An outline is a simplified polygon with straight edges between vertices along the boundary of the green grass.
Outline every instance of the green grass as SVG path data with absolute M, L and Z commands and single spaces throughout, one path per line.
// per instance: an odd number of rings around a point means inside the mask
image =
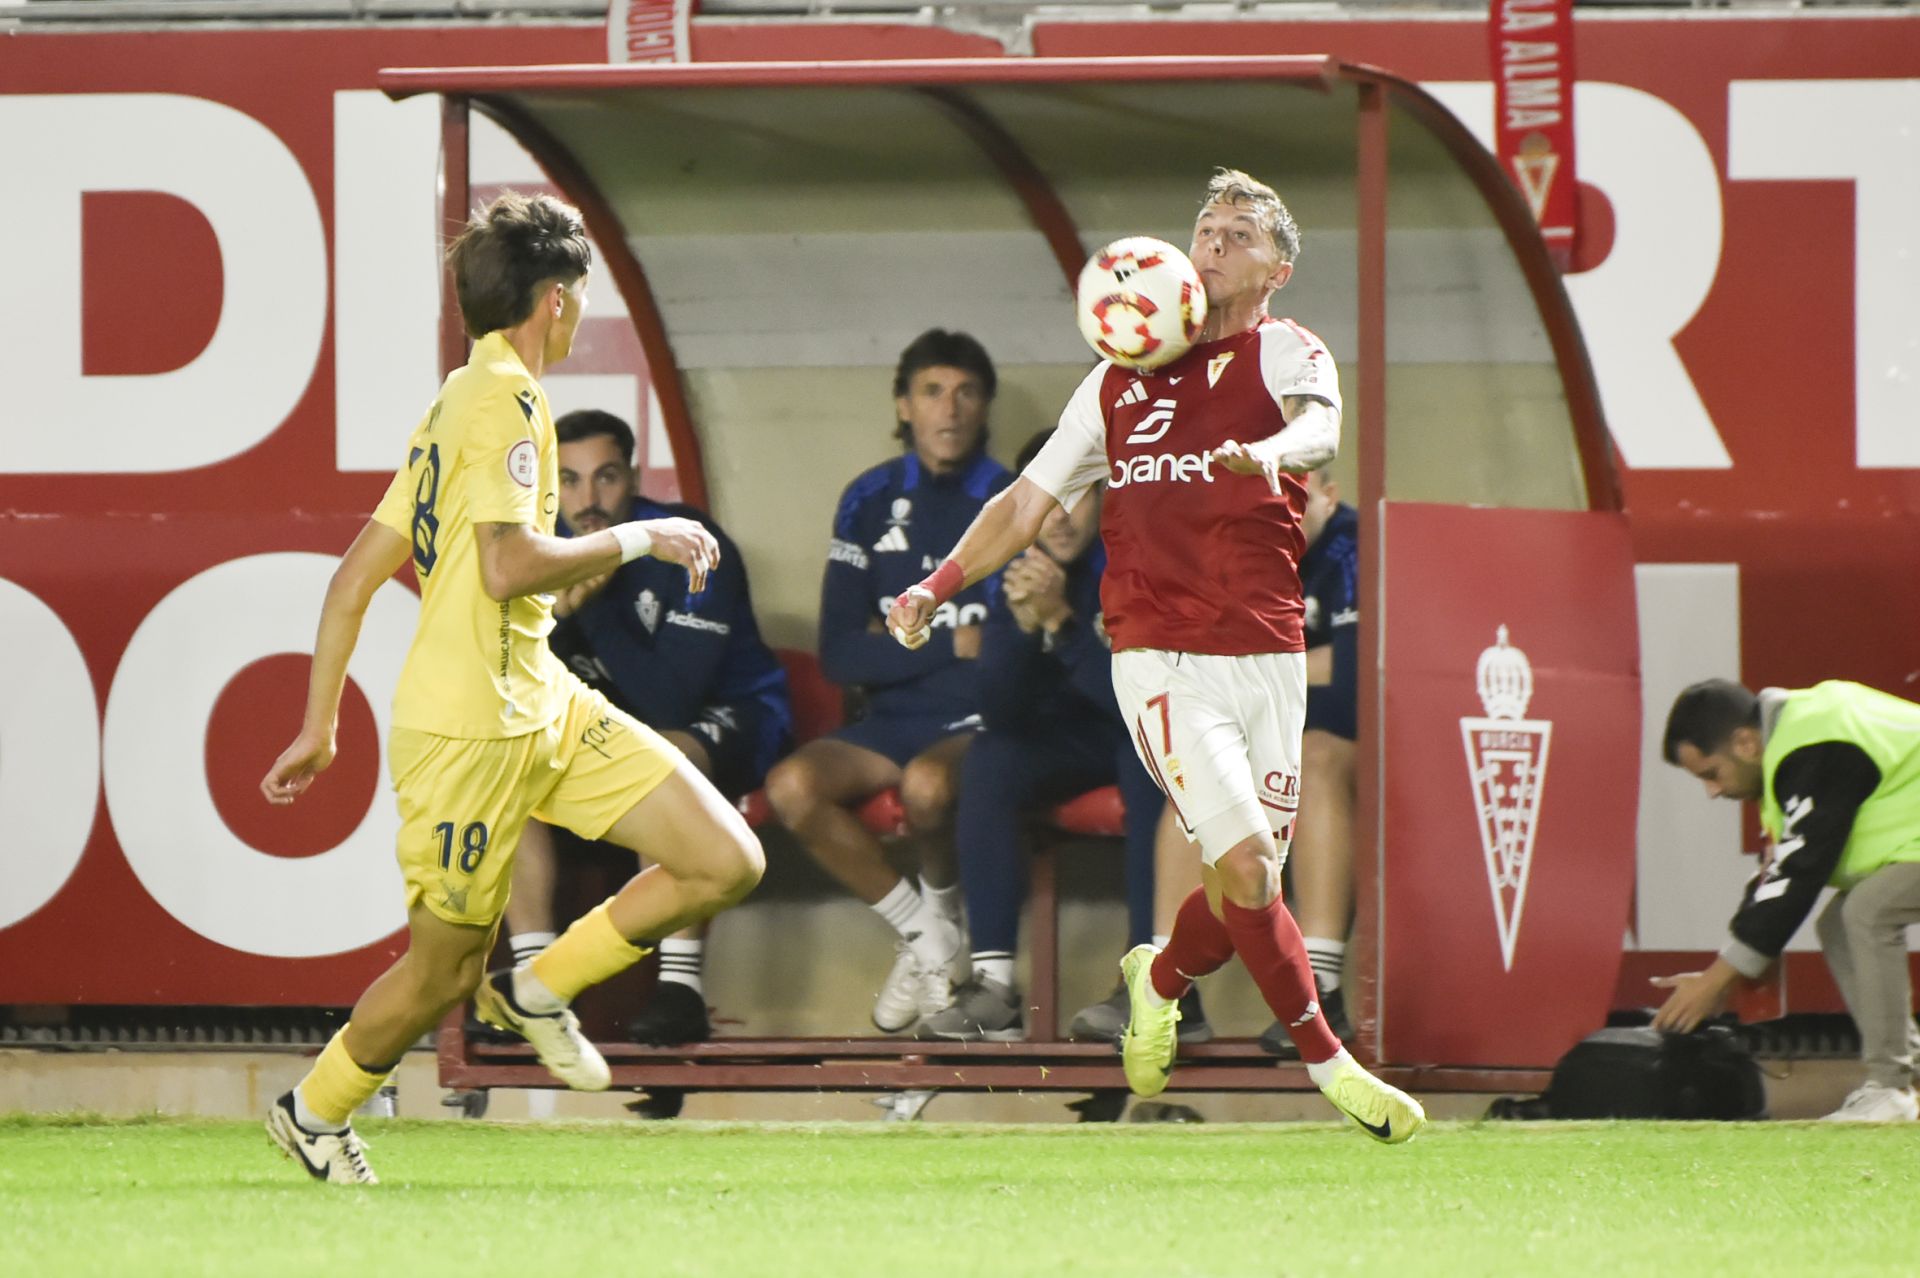
M 0 1272 L 9 1275 L 461 1275 L 465 1278 L 594 1278 L 1017 1275 L 1447 1275 L 1912 1274 L 1920 1271 L 1920 1151 L 1913 1129 L 1780 1124 L 1437 1125 L 1408 1147 L 1381 1148 L 1354 1131 L 1323 1124 L 1045 1127 L 688 1124 L 529 1126 L 411 1121 L 362 1123 L 383 1185 L 350 1191 L 308 1182 L 251 1123 L 0 1118 Z

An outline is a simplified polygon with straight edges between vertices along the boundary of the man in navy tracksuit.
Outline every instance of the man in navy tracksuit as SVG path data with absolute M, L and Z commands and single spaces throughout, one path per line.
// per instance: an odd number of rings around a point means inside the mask
M 997 578 L 976 585 L 942 606 L 928 644 L 908 652 L 885 633 L 884 620 L 895 595 L 921 580 L 1012 475 L 985 453 L 988 411 L 998 383 L 991 359 L 973 337 L 934 329 L 915 339 L 901 354 L 893 387 L 902 456 L 862 473 L 845 490 L 836 513 L 822 591 L 819 651 L 825 675 L 854 695 L 865 711 L 853 723 L 806 745 L 776 766 L 767 779 L 768 798 L 777 816 L 820 864 L 884 918 L 900 935 L 898 955 L 875 1001 L 873 1022 L 888 1033 L 903 1030 L 949 1002 L 951 966 L 960 953 L 959 888 L 954 884 L 948 826 L 961 756 L 978 724 L 976 657 Z M 889 868 L 879 842 L 854 815 L 860 803 L 888 787 L 898 787 L 909 829 L 919 838 L 922 856 L 919 885 Z
M 1013 987 L 1014 948 L 1025 891 L 1023 822 L 1030 808 L 1117 782 L 1125 806 L 1129 944 L 1147 943 L 1153 934 L 1155 828 L 1165 801 L 1134 751 L 1114 696 L 1099 593 L 1106 557 L 1099 535 L 1101 495 L 1098 489 L 1070 512 L 1055 508 L 1033 547 L 1003 570 L 1001 589 L 989 612 L 977 664 L 984 731 L 972 742 L 963 765 L 956 821 L 956 841 L 972 945 L 972 976 L 955 992 L 950 1006 L 922 1020 L 918 1037 L 965 1040 L 1020 1038 L 1024 1032 L 1021 998 Z M 1021 471 L 1053 432 L 1047 430 L 1028 442 L 1014 470 Z
M 564 414 L 555 424 L 559 450 L 561 519 L 568 534 L 592 532 L 625 520 L 678 516 L 700 521 L 721 545 L 720 562 L 699 594 L 688 593 L 688 574 L 678 565 L 644 557 L 557 594 L 550 646 L 577 676 L 670 740 L 731 800 L 754 790 L 791 741 L 793 723 L 785 672 L 758 633 L 744 563 L 732 542 L 707 515 L 689 506 L 657 502 L 639 495 L 632 463 L 634 436 L 627 424 L 609 413 L 587 410 Z M 628 1028 L 638 1041 L 660 1045 L 704 1040 L 711 1031 L 701 978 L 706 924 L 661 941 L 660 984 Z M 535 952 L 551 939 L 554 862 L 552 832 L 533 821 L 518 853 L 507 921 L 516 959 Z

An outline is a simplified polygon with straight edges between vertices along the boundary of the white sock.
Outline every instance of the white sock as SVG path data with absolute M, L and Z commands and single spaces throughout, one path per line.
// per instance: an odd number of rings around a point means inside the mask
M 536 1015 L 553 1015 L 566 1008 L 566 1002 L 556 995 L 535 976 L 529 962 L 516 965 L 511 975 L 513 998 L 523 1011 Z
M 534 931 L 511 934 L 508 941 L 515 966 L 528 962 L 556 940 L 557 934 L 551 931 Z
M 915 889 L 910 881 L 903 879 L 881 900 L 871 907 L 897 931 L 922 962 L 930 966 L 950 961 L 960 946 L 959 929 Z
M 308 1131 L 318 1133 L 336 1133 L 346 1130 L 347 1123 L 334 1123 L 322 1118 L 309 1109 L 299 1087 L 293 1088 L 293 1102 L 294 1114 L 297 1125 Z
M 1337 1054 L 1326 1061 L 1308 1064 L 1307 1069 L 1311 1081 L 1322 1090 L 1331 1082 L 1338 1067 L 1344 1062 L 1352 1062 L 1352 1056 L 1343 1046 Z
M 986 952 L 975 951 L 972 956 L 972 965 L 975 976 L 994 981 L 1011 990 L 1014 980 L 1014 959 L 1012 954 L 998 951 Z
M 1151 942 L 1155 949 L 1160 950 L 1164 950 L 1170 942 L 1172 934 L 1156 934 L 1151 938 Z
M 958 923 L 962 913 L 962 891 L 958 883 L 941 888 L 934 887 L 921 878 L 920 883 L 922 897 L 931 903 L 951 922 Z
M 1304 944 L 1319 992 L 1324 995 L 1333 993 L 1340 988 L 1346 945 L 1344 940 L 1316 937 L 1304 937 Z
M 684 985 L 703 995 L 702 971 L 704 940 L 682 940 L 669 938 L 659 943 L 660 961 L 659 980 Z

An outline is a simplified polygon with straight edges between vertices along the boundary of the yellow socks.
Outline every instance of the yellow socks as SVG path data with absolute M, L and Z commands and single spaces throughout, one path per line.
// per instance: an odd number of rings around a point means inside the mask
M 379 1089 L 390 1070 L 375 1074 L 367 1071 L 350 1057 L 344 1041 L 348 1027 L 343 1027 L 328 1043 L 308 1074 L 296 1087 L 297 1099 L 315 1116 L 335 1128 L 347 1124 L 352 1113 Z
M 564 1004 L 572 1001 L 582 990 L 599 983 L 641 961 L 651 950 L 633 945 L 620 934 L 609 917 L 610 898 L 574 922 L 565 933 L 530 962 L 533 977 Z

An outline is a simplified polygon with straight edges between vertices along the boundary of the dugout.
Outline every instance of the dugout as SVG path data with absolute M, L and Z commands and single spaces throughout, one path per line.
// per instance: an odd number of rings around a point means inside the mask
M 810 648 L 823 534 L 839 487 L 879 453 L 873 418 L 900 347 L 933 323 L 975 332 L 1002 363 L 997 453 L 1050 421 L 1090 362 L 1071 321 L 1071 285 L 1088 251 L 1118 234 L 1152 233 L 1182 244 L 1211 167 L 1239 166 L 1278 185 L 1305 231 L 1300 268 L 1273 308 L 1320 332 L 1340 361 L 1348 427 L 1339 474 L 1363 515 L 1362 737 L 1353 1012 L 1363 1049 L 1406 1085 L 1520 1086 L 1606 1017 L 1632 890 L 1638 735 L 1638 661 L 1630 551 L 1598 400 L 1573 313 L 1524 203 L 1469 132 L 1426 92 L 1387 72 L 1319 57 L 1250 57 L 391 69 L 379 81 L 392 96 L 442 95 L 444 209 L 450 226 L 465 216 L 468 112 L 479 109 L 513 133 L 584 212 L 645 349 L 685 496 L 712 509 L 746 551 L 765 632 L 778 645 Z M 617 1084 L 714 1087 L 1113 1086 L 1120 1074 L 1104 1048 L 1058 1043 L 1043 1025 L 1034 1043 L 947 1049 L 896 1041 L 722 1040 L 678 1053 L 612 1049 Z M 1301 1070 L 1276 1071 L 1246 1043 L 1217 1043 L 1182 1057 L 1174 1088 L 1307 1086 Z M 455 1034 L 442 1049 L 451 1086 L 524 1085 L 540 1074 L 509 1052 L 473 1054 Z M 442 326 L 448 365 L 465 359 L 450 298 Z

